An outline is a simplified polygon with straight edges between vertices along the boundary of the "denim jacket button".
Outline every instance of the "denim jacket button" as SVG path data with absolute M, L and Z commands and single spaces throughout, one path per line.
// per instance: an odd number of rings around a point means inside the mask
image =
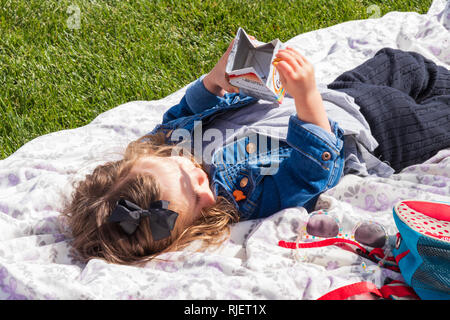
M 245 177 L 241 179 L 240 182 L 240 187 L 243 188 L 248 184 L 248 179 L 249 178 Z
M 254 143 L 248 143 L 246 146 L 246 151 L 250 154 L 255 152 L 256 151 L 256 147 Z
M 330 153 L 326 151 L 327 152 L 323 152 L 322 156 L 322 160 L 327 161 L 331 159 L 331 155 Z

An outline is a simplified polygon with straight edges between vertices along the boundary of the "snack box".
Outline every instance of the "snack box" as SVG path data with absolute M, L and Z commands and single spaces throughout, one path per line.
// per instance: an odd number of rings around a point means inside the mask
M 284 45 L 278 38 L 268 43 L 261 42 L 254 39 L 252 40 L 242 28 L 238 28 L 234 43 L 229 55 L 226 67 L 226 73 L 228 74 L 230 84 L 239 88 L 241 93 L 261 99 L 281 103 L 284 97 L 286 90 L 282 86 L 277 69 L 271 64 L 275 59 L 275 55 L 280 48 Z

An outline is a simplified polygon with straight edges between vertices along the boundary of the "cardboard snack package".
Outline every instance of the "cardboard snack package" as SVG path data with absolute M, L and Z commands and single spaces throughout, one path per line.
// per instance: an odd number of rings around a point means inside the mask
M 228 74 L 230 84 L 239 88 L 242 93 L 257 98 L 275 102 L 281 104 L 286 92 L 281 83 L 278 72 L 273 64 L 277 51 L 283 47 L 283 43 L 278 39 L 273 40 L 268 43 L 261 42 L 255 39 L 251 39 L 243 29 L 239 28 L 236 35 L 234 43 L 229 55 L 226 67 L 226 73 Z

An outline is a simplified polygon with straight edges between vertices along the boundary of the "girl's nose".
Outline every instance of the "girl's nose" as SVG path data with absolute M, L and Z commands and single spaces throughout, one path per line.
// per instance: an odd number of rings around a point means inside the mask
M 207 179 L 206 173 L 200 168 L 195 168 L 194 172 L 195 176 L 195 180 L 196 180 L 199 186 L 201 186 L 206 183 L 208 182 Z

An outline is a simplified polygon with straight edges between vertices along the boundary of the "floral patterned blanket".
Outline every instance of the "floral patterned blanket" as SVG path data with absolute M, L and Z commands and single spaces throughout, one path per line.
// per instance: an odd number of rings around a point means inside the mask
M 75 129 L 56 132 L 39 137 L 27 143 L 8 158 L 0 161 L 0 299 L 316 299 L 330 291 L 345 285 L 362 281 L 370 281 L 379 286 L 388 278 L 402 280 L 401 274 L 383 267 L 359 255 L 335 246 L 293 250 L 279 246 L 279 240 L 295 241 L 299 231 L 300 222 L 307 214 L 303 208 L 292 208 L 281 211 L 266 219 L 238 223 L 232 227 L 231 237 L 219 248 L 195 253 L 197 242 L 182 251 L 165 254 L 166 262 L 152 261 L 142 268 L 109 264 L 95 259 L 84 265 L 75 261 L 70 253 L 70 239 L 59 226 L 57 220 L 64 202 L 72 191 L 72 183 L 82 178 L 97 165 L 106 161 L 118 159 L 128 143 L 151 130 L 160 120 L 165 111 L 180 100 L 185 91 L 185 87 L 161 100 L 149 101 L 134 101 L 116 107 L 100 115 L 88 125 Z M 287 42 L 298 49 L 314 63 L 318 82 L 328 83 L 345 70 L 351 69 L 372 56 L 383 46 L 418 52 L 450 69 L 450 7 L 445 0 L 435 0 L 426 15 L 409 12 L 390 12 L 382 17 L 348 22 L 296 36 Z M 320 196 L 316 210 L 326 210 L 338 216 L 342 225 L 350 228 L 360 221 L 376 221 L 384 226 L 391 239 L 397 232 L 392 215 L 392 206 L 401 199 L 430 199 L 450 202 L 450 150 L 443 150 L 423 164 L 412 166 L 389 178 L 345 176 L 336 187 Z

